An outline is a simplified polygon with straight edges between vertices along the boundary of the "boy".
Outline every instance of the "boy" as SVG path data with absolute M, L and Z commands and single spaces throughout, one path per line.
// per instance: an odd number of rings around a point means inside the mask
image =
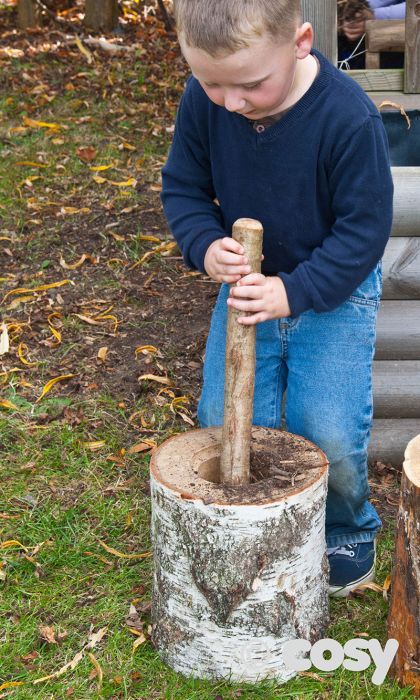
M 213 314 L 205 354 L 203 389 L 198 408 L 200 427 L 223 425 L 225 337 L 228 305 L 248 314 L 237 319 L 245 325 L 256 324 L 257 356 L 253 424 L 280 428 L 282 396 L 287 386 L 286 425 L 289 431 L 306 437 L 324 450 L 330 462 L 326 523 L 327 553 L 330 561 L 330 594 L 345 595 L 355 586 L 374 577 L 375 537 L 382 523 L 368 499 L 367 448 L 372 417 L 371 369 L 374 350 L 376 317 L 381 293 L 381 258 L 391 230 L 393 190 L 386 137 L 377 109 L 353 80 L 337 70 L 313 47 L 312 25 L 301 22 L 299 0 L 174 0 L 180 46 L 192 72 L 180 103 L 172 147 L 162 172 L 164 212 L 188 267 L 198 269 L 222 284 Z M 264 227 L 262 274 L 252 274 L 240 245 L 230 237 L 233 222 L 240 217 L 259 219 Z

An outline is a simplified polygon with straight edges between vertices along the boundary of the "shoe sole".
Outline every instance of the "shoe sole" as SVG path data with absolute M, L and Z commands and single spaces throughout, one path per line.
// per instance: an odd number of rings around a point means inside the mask
M 329 597 L 347 597 L 352 591 L 356 589 L 362 584 L 374 581 L 375 571 L 375 563 L 369 572 L 356 581 L 351 582 L 351 584 L 346 586 L 341 587 L 335 586 L 329 586 Z

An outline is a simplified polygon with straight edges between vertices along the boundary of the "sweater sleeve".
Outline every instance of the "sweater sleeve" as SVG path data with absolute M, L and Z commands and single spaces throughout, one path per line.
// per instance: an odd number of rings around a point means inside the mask
M 162 170 L 162 192 L 161 197 L 165 215 L 172 233 L 179 246 L 187 266 L 205 273 L 204 260 L 208 248 L 212 242 L 225 236 L 220 209 L 214 202 L 215 197 L 208 151 L 205 147 L 203 135 L 199 131 L 198 125 L 200 121 L 195 113 L 190 79 L 180 103 L 177 115 L 173 140 L 167 161 Z M 205 121 L 205 115 L 201 116 L 201 122 Z
M 345 301 L 364 280 L 381 258 L 390 235 L 392 223 L 393 188 L 386 134 L 380 116 L 369 116 L 344 145 L 335 146 L 327 167 L 330 194 L 334 223 L 320 246 L 314 249 L 310 258 L 302 262 L 290 273 L 278 272 L 285 285 L 293 318 L 312 307 L 317 312 L 331 311 Z
M 383 7 L 379 7 L 374 10 L 374 18 L 378 20 L 397 20 L 404 19 L 406 15 L 406 3 L 402 2 L 391 6 Z

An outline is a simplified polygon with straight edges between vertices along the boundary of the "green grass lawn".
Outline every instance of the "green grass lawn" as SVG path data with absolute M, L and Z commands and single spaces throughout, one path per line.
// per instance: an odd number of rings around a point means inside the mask
M 373 668 L 360 674 L 342 670 L 302 675 L 283 686 L 268 681 L 258 685 L 216 683 L 182 678 L 162 664 L 149 639 L 152 566 L 148 485 L 149 449 L 130 453 L 130 448 L 149 439 L 158 444 L 177 432 L 189 429 L 197 397 L 193 390 L 177 408 L 172 399 L 187 394 L 192 347 L 180 350 L 178 338 L 170 336 L 172 313 L 169 280 L 182 279 L 181 299 L 196 279 L 187 276 L 174 251 L 155 252 L 158 245 L 169 241 L 158 200 L 159 172 L 168 146 L 177 102 L 185 75 L 174 41 L 155 35 L 161 25 L 154 19 L 136 30 L 147 51 L 114 58 L 97 54 L 90 65 L 74 45 L 44 49 L 47 36 L 37 35 L 26 44 L 23 35 L 14 40 L 24 55 L 0 58 L 0 250 L 0 320 L 8 329 L 11 350 L 0 357 L 0 696 L 20 700 L 117 698 L 193 700 L 307 698 L 335 700 L 388 699 L 411 697 L 388 679 L 379 687 L 371 683 Z M 359 635 L 386 641 L 387 600 L 373 590 L 356 598 L 331 601 L 331 623 L 327 635 L 343 643 Z M 393 524 L 386 525 L 378 541 L 378 582 L 382 584 L 391 571 Z M 149 373 L 168 379 L 168 384 L 138 382 L 137 375 Z M 71 373 L 71 380 L 60 380 L 40 399 L 48 380 Z M 99 258 L 69 269 L 61 264 L 74 265 L 84 253 Z M 0 22 L 10 29 L 11 10 L 0 9 Z M 157 347 L 147 355 L 135 352 L 136 347 L 152 343 Z M 85 649 L 89 639 L 101 630 L 102 639 L 90 649 Z M 68 279 L 65 286 L 30 291 Z M 99 349 L 106 348 L 109 360 L 98 360 Z M 92 158 L 81 157 L 81 149 L 91 149 Z M 203 283 L 200 289 L 207 295 L 212 286 Z M 0 46 L 8 47 L 8 39 L 0 36 Z M 132 649 L 143 632 L 145 641 Z M 37 126 L 33 121 L 59 125 Z M 52 674 L 53 679 L 33 683 Z M 73 659 L 73 665 L 57 675 Z

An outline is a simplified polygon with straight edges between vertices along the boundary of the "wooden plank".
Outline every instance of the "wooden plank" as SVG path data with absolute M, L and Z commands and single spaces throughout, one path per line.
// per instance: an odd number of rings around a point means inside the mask
M 420 360 L 420 300 L 406 300 L 402 301 L 384 300 L 381 304 L 377 321 L 377 334 L 375 360 Z
M 384 463 L 391 463 L 394 467 L 401 466 L 404 459 L 404 453 L 409 441 L 420 434 L 420 418 L 413 419 L 374 419 L 371 434 L 370 442 L 368 450 L 368 458 L 370 462 L 380 461 Z
M 393 51 L 399 51 L 404 52 L 405 48 L 405 20 L 368 20 L 366 23 L 366 49 L 370 52 Z
M 420 4 L 419 0 L 407 0 L 406 5 L 406 38 L 405 61 L 405 81 L 404 92 L 409 93 L 420 93 Z
M 404 91 L 404 73 L 403 69 L 390 69 L 388 70 L 382 69 L 380 70 L 354 70 L 346 71 L 347 74 L 355 80 L 366 91 L 383 91 L 387 92 L 392 91 Z
M 302 0 L 301 4 L 303 20 L 309 22 L 313 25 L 315 37 L 314 46 L 335 65 L 337 64 L 338 55 L 337 46 L 337 0 Z
M 420 237 L 402 237 L 398 238 L 390 238 L 386 247 L 382 261 L 383 281 L 383 299 L 409 299 L 416 300 L 420 299 Z
M 385 101 L 391 101 L 403 107 L 406 111 L 413 110 L 420 110 L 420 95 L 412 94 L 406 94 L 401 91 L 385 91 L 371 92 L 367 91 L 367 94 L 377 107 L 379 109 L 380 105 Z M 384 107 L 382 111 L 394 110 L 396 108 Z
M 392 167 L 392 175 L 394 183 L 394 214 L 392 232 L 392 236 L 420 236 L 420 167 Z
M 378 418 L 420 418 L 420 361 L 404 360 L 397 361 L 375 360 L 373 364 L 373 385 L 374 407 L 374 416 Z

